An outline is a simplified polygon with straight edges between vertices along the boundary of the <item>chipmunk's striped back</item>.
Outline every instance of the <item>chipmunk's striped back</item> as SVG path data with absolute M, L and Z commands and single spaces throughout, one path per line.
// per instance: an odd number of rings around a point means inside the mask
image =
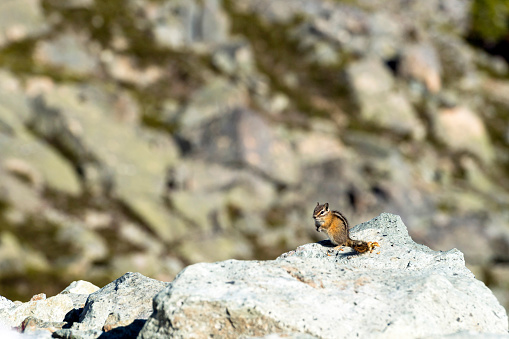
M 335 217 L 336 217 L 343 223 L 344 227 L 345 231 L 346 229 L 347 234 L 349 234 L 349 224 L 346 218 L 343 214 L 338 211 L 333 210 L 332 213 Z

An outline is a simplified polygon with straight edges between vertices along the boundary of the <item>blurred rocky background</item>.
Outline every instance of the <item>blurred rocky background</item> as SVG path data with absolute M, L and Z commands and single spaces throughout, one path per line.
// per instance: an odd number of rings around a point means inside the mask
M 415 240 L 439 251 L 456 247 L 464 252 L 470 269 L 492 289 L 502 303 L 509 307 L 509 3 L 504 0 L 344 0 L 0 0 L 0 294 L 10 299 L 26 301 L 36 293 L 56 294 L 72 281 L 83 279 L 102 286 L 130 270 L 168 282 L 188 263 L 229 259 L 271 259 L 304 243 L 324 239 L 315 230 L 311 215 L 316 202 L 327 203 L 343 212 L 354 226 L 383 212 L 400 214 Z

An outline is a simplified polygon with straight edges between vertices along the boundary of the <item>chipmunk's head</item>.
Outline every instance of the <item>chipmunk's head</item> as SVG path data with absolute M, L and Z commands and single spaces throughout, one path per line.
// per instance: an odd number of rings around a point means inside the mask
M 329 204 L 327 203 L 320 205 L 318 202 L 313 213 L 313 218 L 315 221 L 316 232 L 317 231 L 319 232 L 322 231 L 321 225 L 322 226 L 325 224 L 326 220 L 330 215 Z

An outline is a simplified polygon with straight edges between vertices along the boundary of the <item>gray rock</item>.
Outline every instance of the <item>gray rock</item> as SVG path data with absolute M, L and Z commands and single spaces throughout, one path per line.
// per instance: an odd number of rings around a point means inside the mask
M 21 332 L 33 335 L 38 334 L 45 335 L 50 334 L 55 331 L 61 328 L 68 323 L 62 321 L 58 322 L 52 321 L 44 321 L 34 317 L 30 316 L 26 318 L 22 321 L 21 328 Z
M 444 82 L 460 84 L 460 88 L 464 86 L 460 83 L 463 79 L 472 77 L 472 75 L 476 73 L 476 66 L 475 62 L 476 56 L 475 50 L 472 46 L 465 44 L 463 39 L 458 36 L 437 34 L 438 35 L 433 36 L 433 42 L 439 55 L 443 70 L 442 75 Z
M 275 198 L 274 188 L 271 184 L 246 170 L 233 169 L 228 167 L 203 161 L 192 161 L 188 160 L 175 167 L 172 176 L 172 181 L 175 187 L 171 190 L 169 197 L 174 207 L 188 219 L 192 220 L 204 231 L 211 227 L 211 215 L 223 209 L 225 204 L 229 204 L 244 211 L 250 210 L 261 211 L 269 207 Z M 222 229 L 226 225 L 221 225 Z
M 431 0 L 424 2 L 418 2 L 394 1 L 392 4 L 394 5 L 393 10 L 405 14 L 414 24 L 416 23 L 423 27 L 427 28 L 431 23 L 435 26 L 441 26 L 445 25 L 459 34 L 465 34 L 471 20 L 471 12 L 472 0 L 446 0 Z
M 243 40 L 241 40 L 219 46 L 214 51 L 212 55 L 212 60 L 213 65 L 224 73 L 230 75 L 240 77 L 252 74 L 256 67 L 253 52 L 249 43 Z
M 241 0 L 234 3 L 237 10 L 246 13 L 255 13 L 261 16 L 270 22 L 283 23 L 287 23 L 297 15 L 319 15 L 331 10 L 333 6 L 330 2 L 326 2 L 313 0 L 300 0 L 296 1 L 278 0 Z
M 137 325 L 149 317 L 152 311 L 152 298 L 162 289 L 167 286 L 167 283 L 148 278 L 138 273 L 133 273 L 129 272 L 97 291 L 90 295 L 78 322 L 73 324 L 72 329 L 81 331 L 96 330 L 110 331 L 118 327 L 126 327 L 134 323 Z
M 2 153 L 0 160 L 0 167 L 4 167 L 6 171 L 19 176 L 27 177 L 28 181 L 37 189 L 44 187 L 74 195 L 80 193 L 80 187 L 72 166 L 47 144 L 41 142 L 24 126 L 31 118 L 29 100 L 21 90 L 15 78 L 7 73 L 0 73 L 0 118 L 11 133 L 0 134 L 0 146 Z M 40 116 L 46 112 L 38 112 Z M 50 121 L 56 124 L 50 117 Z
M 71 31 L 61 34 L 53 39 L 39 42 L 36 47 L 34 57 L 36 62 L 53 67 L 75 73 L 79 75 L 85 75 L 92 74 L 97 71 L 98 61 L 99 47 L 90 43 L 89 39 L 84 35 L 75 33 Z
M 81 312 L 85 305 L 89 295 L 100 289 L 96 286 L 86 281 L 80 280 L 73 282 L 59 294 L 61 295 L 65 295 L 71 298 L 73 305 L 74 309 L 67 314 L 64 320 L 68 323 L 71 324 L 78 321 Z
M 42 7 L 39 0 L 4 0 L 0 2 L 0 48 L 8 43 L 20 40 L 28 37 L 32 37 L 44 34 L 47 30 L 48 26 L 44 18 Z
M 388 68 L 383 65 L 382 62 L 376 59 L 369 59 L 352 63 L 347 68 L 346 73 L 348 85 L 352 92 L 352 97 L 358 108 L 359 112 L 359 119 L 369 125 L 390 130 L 395 133 L 411 135 L 416 138 L 422 138 L 424 134 L 424 129 L 417 117 L 416 113 L 407 98 L 394 89 L 395 84 L 394 79 Z
M 243 261 L 231 260 L 209 264 L 198 264 L 190 266 L 180 273 L 174 281 L 154 298 L 154 312 L 140 333 L 140 338 L 155 338 L 217 335 L 222 337 L 261 336 L 272 334 L 299 333 L 328 338 L 368 337 L 372 338 L 441 336 L 466 331 L 484 333 L 507 334 L 508 320 L 506 312 L 486 286 L 475 278 L 465 266 L 462 253 L 455 249 L 445 252 L 437 252 L 412 241 L 400 217 L 385 213 L 352 229 L 352 238 L 376 241 L 380 244 L 379 253 L 356 254 L 349 247 L 340 252 L 327 247 L 329 242 L 308 244 L 282 255 L 274 261 Z
M 268 122 L 260 114 L 244 108 L 236 108 L 217 118 L 210 119 L 197 128 L 186 130 L 183 134 L 191 143 L 194 148 L 193 153 L 208 161 L 220 163 L 233 167 L 242 167 L 252 169 L 278 182 L 289 184 L 295 183 L 299 178 L 299 173 L 295 158 L 288 142 L 277 135 Z
M 224 78 L 219 77 L 215 77 L 202 87 L 194 92 L 190 98 L 189 103 L 186 105 L 178 118 L 183 130 L 189 129 L 192 130 L 209 120 L 215 118 L 222 116 L 236 107 L 243 106 L 247 103 L 247 96 L 246 89 Z
M 89 190 L 95 194 L 113 195 L 135 215 L 139 216 L 158 236 L 165 240 L 173 240 L 185 232 L 184 226 L 177 218 L 168 212 L 160 193 L 165 184 L 165 175 L 169 165 L 175 162 L 177 157 L 176 148 L 168 136 L 142 128 L 128 121 L 119 121 L 122 113 L 117 101 L 118 97 L 114 93 L 106 91 L 105 87 L 87 86 L 61 86 L 44 96 L 44 103 L 48 112 L 53 112 L 62 121 L 58 126 L 61 132 L 55 137 L 59 150 L 68 151 L 70 160 L 82 169 L 85 182 Z M 35 126 L 48 126 L 53 121 L 41 119 Z
M 195 1 L 174 1 L 148 5 L 146 1 L 141 1 L 133 2 L 134 9 L 144 14 L 145 23 L 152 32 L 157 43 L 162 46 L 176 49 L 191 48 L 208 45 L 212 45 L 226 41 L 229 24 L 228 18 L 222 10 L 220 0 L 209 0 L 201 2 Z
M 509 91 L 509 81 L 504 81 L 491 79 L 483 81 L 482 85 L 483 93 L 486 97 L 487 101 L 491 103 L 501 111 L 505 111 L 509 110 L 509 98 L 507 94 Z
M 377 55 L 385 60 L 389 60 L 395 57 L 403 44 L 404 38 L 404 25 L 400 25 L 400 13 L 394 14 L 383 11 L 378 11 L 371 14 L 366 20 L 369 27 L 369 33 L 370 37 L 369 41 L 368 50 L 370 55 Z

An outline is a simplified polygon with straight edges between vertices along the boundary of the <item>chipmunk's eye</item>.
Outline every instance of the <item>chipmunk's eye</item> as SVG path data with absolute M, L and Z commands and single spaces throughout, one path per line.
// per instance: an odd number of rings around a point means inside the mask
M 320 213 L 320 215 L 325 215 L 327 211 L 326 210 L 322 210 Z

